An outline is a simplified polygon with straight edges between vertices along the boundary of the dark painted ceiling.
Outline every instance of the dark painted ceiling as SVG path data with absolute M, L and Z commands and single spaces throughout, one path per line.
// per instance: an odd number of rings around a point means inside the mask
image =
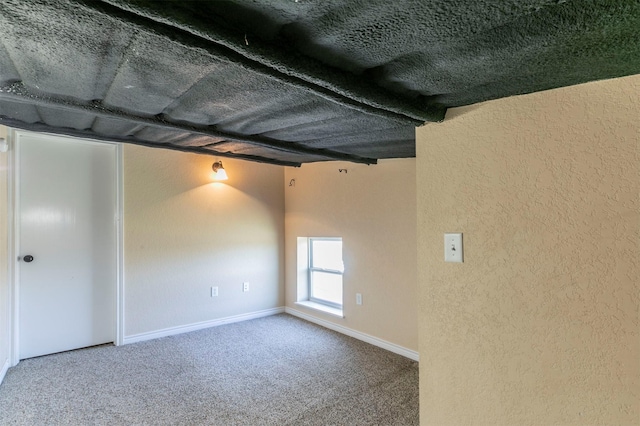
M 60 0 L 0 0 L 0 123 L 19 128 L 110 140 L 287 165 L 332 160 L 374 163 L 377 159 L 415 156 L 414 127 L 426 122 L 443 120 L 446 108 L 596 80 L 640 73 L 640 1 L 532 0 L 421 0 L 246 0 L 226 1 Z

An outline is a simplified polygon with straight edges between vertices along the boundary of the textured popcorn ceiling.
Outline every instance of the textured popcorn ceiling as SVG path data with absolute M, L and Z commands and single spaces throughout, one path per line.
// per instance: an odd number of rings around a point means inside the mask
M 0 123 L 15 127 L 289 165 L 337 159 L 372 164 L 378 159 L 415 156 L 414 127 L 428 121 L 442 121 L 447 108 L 600 79 L 640 73 L 640 3 L 636 1 L 488 0 L 473 2 L 388 0 L 167 1 L 117 0 L 3 0 L 0 4 Z

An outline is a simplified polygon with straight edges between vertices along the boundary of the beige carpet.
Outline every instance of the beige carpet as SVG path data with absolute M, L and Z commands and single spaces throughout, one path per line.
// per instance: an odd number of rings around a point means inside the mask
M 404 425 L 418 425 L 418 363 L 400 356 L 285 314 L 273 316 L 120 347 L 104 346 L 62 353 L 23 361 L 8 372 L 0 388 L 0 425 Z

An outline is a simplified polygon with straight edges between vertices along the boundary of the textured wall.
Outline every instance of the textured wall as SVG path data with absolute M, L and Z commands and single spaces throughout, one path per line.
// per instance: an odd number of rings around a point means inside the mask
M 0 207 L 2 213 L 0 216 L 0 371 L 10 356 L 10 323 L 9 284 L 7 266 L 8 256 L 7 252 L 8 246 L 7 233 L 7 208 L 8 160 L 8 153 L 4 153 L 0 152 Z M 0 138 L 7 138 L 7 130 L 5 126 L 0 126 Z
M 546 425 L 639 424 L 639 261 L 639 213 L 640 75 L 488 102 L 476 106 L 451 110 L 444 123 L 425 126 L 417 130 L 418 252 L 421 424 Z M 465 263 L 455 264 L 443 263 L 443 232 L 464 232 Z
M 416 222 L 415 159 L 381 160 L 378 165 L 369 166 L 338 162 L 305 164 L 300 168 L 285 168 L 286 232 L 286 305 L 295 309 L 399 345 L 411 350 L 417 350 L 416 255 Z M 296 237 L 339 236 L 343 238 L 343 256 L 345 264 L 344 287 L 344 319 L 337 318 L 296 304 Z M 363 306 L 355 305 L 355 293 L 363 294 Z M 295 186 L 289 186 L 290 179 L 295 179 Z M 348 173 L 339 173 L 339 169 L 346 169 Z
M 282 167 L 223 159 L 229 178 L 225 183 L 211 183 L 213 157 L 133 146 L 124 146 L 125 214 L 125 336 L 282 306 L 284 302 L 283 270 L 284 200 Z M 210 298 L 210 286 L 219 286 L 219 297 Z M 250 292 L 242 293 L 243 281 L 250 282 Z

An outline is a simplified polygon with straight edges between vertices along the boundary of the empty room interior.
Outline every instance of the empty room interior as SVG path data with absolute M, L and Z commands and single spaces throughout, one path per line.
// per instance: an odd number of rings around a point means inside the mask
M 212 424 L 632 425 L 640 423 L 640 3 L 633 1 L 484 1 L 468 4 L 439 1 L 310 1 L 306 0 L 157 2 L 137 0 L 8 0 L 0 6 L 0 424 Z M 104 363 L 72 377 L 94 350 Z M 17 402 L 36 388 L 33 404 L 52 404 L 39 411 Z M 158 368 L 151 366 L 142 354 L 159 359 Z M 104 388 L 90 391 L 93 380 Z

